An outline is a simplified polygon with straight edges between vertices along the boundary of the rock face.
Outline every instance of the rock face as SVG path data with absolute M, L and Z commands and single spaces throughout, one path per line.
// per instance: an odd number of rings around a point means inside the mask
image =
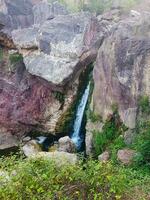
M 100 122 L 96 122 L 94 123 L 89 120 L 88 119 L 86 126 L 86 135 L 85 139 L 86 151 L 86 155 L 91 156 L 92 156 L 94 151 L 94 147 L 93 142 L 94 144 L 93 138 L 94 140 L 93 136 L 93 132 L 99 130 L 97 131 L 102 131 L 103 124 Z
M 63 137 L 59 139 L 58 144 L 59 146 L 58 151 L 61 151 L 71 153 L 75 153 L 76 152 L 76 148 L 75 145 L 71 139 L 67 136 L 65 137 Z
M 75 100 L 77 93 L 80 75 L 91 62 L 95 60 L 99 47 L 103 39 L 103 34 L 100 34 L 101 31 L 96 18 L 87 13 L 75 14 L 69 14 L 64 7 L 57 3 L 48 4 L 47 1 L 37 0 L 0 0 L 0 45 L 2 45 L 3 56 L 0 61 L 0 136 L 4 128 L 6 134 L 12 137 L 15 135 L 19 138 L 31 131 L 39 131 L 43 133 L 61 134 L 58 127 L 64 121 L 63 118 Z M 14 55 L 10 55 L 10 49 L 14 49 Z M 3 143 L 1 139 L 0 146 Z
M 135 151 L 130 149 L 122 149 L 124 150 L 119 150 L 117 154 L 117 157 L 120 162 L 126 165 L 131 164 L 132 161 L 135 155 Z
M 104 40 L 103 44 L 99 50 L 98 56 L 94 70 L 94 80 L 95 84 L 93 98 L 93 105 L 95 112 L 101 115 L 105 120 L 112 112 L 112 106 L 117 105 L 120 116 L 125 125 L 131 129 L 135 128 L 136 119 L 138 111 L 138 100 L 140 96 L 148 96 L 150 99 L 150 62 L 149 58 L 150 54 L 150 38 L 149 36 L 150 32 L 149 28 L 150 22 L 150 14 L 147 12 L 142 12 L 141 14 L 135 15 L 122 20 L 117 23 L 114 27 L 112 32 L 109 37 Z

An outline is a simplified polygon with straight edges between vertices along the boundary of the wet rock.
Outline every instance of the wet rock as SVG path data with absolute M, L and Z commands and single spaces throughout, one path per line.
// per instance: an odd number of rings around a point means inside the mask
M 135 151 L 130 149 L 121 149 L 123 150 L 119 150 L 117 154 L 117 157 L 120 162 L 125 165 L 127 165 L 131 164 L 135 155 Z
M 104 152 L 100 155 L 98 156 L 98 160 L 102 162 L 107 162 L 109 160 L 110 156 L 109 152 L 107 151 Z
M 76 148 L 74 143 L 73 142 L 69 137 L 70 136 L 67 136 L 60 138 L 58 142 L 58 147 L 59 145 L 58 150 L 58 151 L 69 152 L 67 153 L 72 153 L 76 152 Z
M 28 142 L 22 147 L 23 153 L 24 153 L 26 157 L 30 157 L 37 154 L 42 151 L 40 147 L 35 140 L 32 140 Z

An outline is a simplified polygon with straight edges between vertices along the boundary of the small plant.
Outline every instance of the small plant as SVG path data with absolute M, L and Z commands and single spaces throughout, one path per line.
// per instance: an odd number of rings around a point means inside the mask
M 87 116 L 89 120 L 90 118 L 90 121 L 94 123 L 97 122 L 102 122 L 102 117 L 98 114 L 95 113 L 89 108 L 87 112 Z
M 0 61 L 2 61 L 3 57 L 3 50 L 4 49 L 0 48 Z
M 147 121 L 139 125 L 139 131 L 136 138 L 134 143 L 133 146 L 138 153 L 137 154 L 135 158 L 135 161 L 137 165 L 150 165 L 150 121 Z
M 64 103 L 65 97 L 66 96 L 62 93 L 58 91 L 54 91 L 53 93 L 55 98 L 61 103 Z
M 93 140 L 94 145 L 95 155 L 97 156 L 103 152 L 106 148 L 107 147 L 111 145 L 116 138 L 117 138 L 124 132 L 125 128 L 123 124 L 120 121 L 119 117 L 117 113 L 114 113 L 111 117 L 111 118 L 106 121 L 101 132 L 97 131 L 95 131 L 93 132 L 94 138 L 94 142 Z
M 10 53 L 9 58 L 11 65 L 14 65 L 19 62 L 23 60 L 22 55 L 21 55 L 17 53 L 13 54 L 11 54 Z

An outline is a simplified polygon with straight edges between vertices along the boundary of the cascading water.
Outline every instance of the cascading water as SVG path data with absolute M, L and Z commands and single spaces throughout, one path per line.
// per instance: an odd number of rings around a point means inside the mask
M 83 119 L 85 108 L 88 100 L 90 89 L 90 83 L 89 83 L 86 89 L 85 90 L 85 91 L 78 106 L 76 115 L 73 128 L 73 132 L 71 136 L 72 141 L 74 142 L 78 150 L 79 150 L 82 144 L 83 140 L 83 138 L 81 132 L 81 127 Z

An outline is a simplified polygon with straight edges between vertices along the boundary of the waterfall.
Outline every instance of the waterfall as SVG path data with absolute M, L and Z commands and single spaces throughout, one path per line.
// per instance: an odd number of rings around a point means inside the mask
M 76 115 L 73 128 L 73 132 L 71 136 L 72 141 L 74 142 L 77 148 L 77 149 L 81 149 L 80 148 L 83 141 L 83 139 L 81 138 L 83 138 L 80 132 L 83 118 L 85 109 L 87 103 L 90 90 L 90 82 L 85 90 L 80 102 L 78 106 Z

